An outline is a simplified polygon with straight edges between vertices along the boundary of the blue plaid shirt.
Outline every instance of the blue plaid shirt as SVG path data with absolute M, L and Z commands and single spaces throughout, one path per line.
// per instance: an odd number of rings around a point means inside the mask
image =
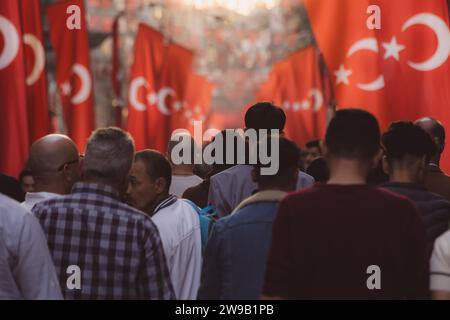
M 70 299 L 174 299 L 174 294 L 159 233 L 155 225 L 147 215 L 120 202 L 118 193 L 111 187 L 102 184 L 86 183 L 76 183 L 70 195 L 38 203 L 32 210 L 39 220 L 46 235 L 50 251 L 53 257 L 64 297 Z M 72 265 L 79 266 L 81 273 L 81 289 L 72 289 L 68 284 L 72 283 L 71 273 L 67 273 L 67 268 Z

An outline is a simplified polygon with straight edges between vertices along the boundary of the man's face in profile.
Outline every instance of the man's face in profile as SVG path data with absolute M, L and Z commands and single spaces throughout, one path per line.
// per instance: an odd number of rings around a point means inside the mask
M 133 207 L 149 214 L 157 197 L 157 188 L 155 183 L 147 173 L 145 164 L 142 161 L 138 160 L 133 164 L 130 175 L 127 192 L 127 201 L 129 205 L 133 206 Z

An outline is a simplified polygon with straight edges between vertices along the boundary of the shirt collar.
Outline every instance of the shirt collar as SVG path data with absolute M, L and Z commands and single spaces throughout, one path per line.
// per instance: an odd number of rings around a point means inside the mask
M 160 203 L 158 204 L 154 210 L 152 215 L 154 215 L 159 211 L 165 208 L 170 206 L 176 202 L 177 201 L 177 197 L 174 195 L 169 195 L 169 197 L 164 200 Z
M 120 196 L 118 191 L 111 186 L 104 184 L 99 183 L 83 182 L 78 182 L 73 186 L 72 190 L 72 194 L 83 193 L 92 193 L 112 198 L 120 201 Z

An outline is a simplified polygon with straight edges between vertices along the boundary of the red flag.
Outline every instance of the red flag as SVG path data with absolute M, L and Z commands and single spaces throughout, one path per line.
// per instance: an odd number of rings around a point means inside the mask
M 50 132 L 50 125 L 48 108 L 47 87 L 45 65 L 45 53 L 43 45 L 43 34 L 40 5 L 40 0 L 20 0 L 21 19 L 23 34 L 24 51 L 26 78 L 28 120 L 31 143 Z
M 51 42 L 56 54 L 57 83 L 60 90 L 61 98 L 64 108 L 64 116 L 68 134 L 75 142 L 78 146 L 83 151 L 88 138 L 95 126 L 93 103 L 93 93 L 92 74 L 90 66 L 88 33 L 85 17 L 84 0 L 70 0 L 59 2 L 48 6 L 47 12 L 50 29 L 50 34 Z M 70 15 L 66 10 L 71 6 L 76 6 L 81 9 L 80 16 L 81 29 L 69 29 L 66 21 Z
M 26 91 L 25 84 L 25 72 L 23 60 L 23 48 L 21 43 L 22 33 L 20 26 L 19 2 L 15 1 L 0 1 L 0 98 L 1 102 L 0 107 L 1 112 L 0 123 L 0 148 L 2 152 L 0 159 L 0 172 L 15 176 L 17 176 L 22 168 L 27 158 L 29 145 L 29 137 L 27 121 Z
M 330 96 L 324 85 L 325 81 L 322 77 L 319 64 L 319 57 L 316 48 L 312 47 L 308 47 L 293 54 L 275 65 L 267 81 L 261 89 L 259 94 L 264 96 L 265 100 L 269 100 L 284 108 L 287 118 L 285 131 L 287 136 L 301 146 L 310 140 L 319 138 L 323 136 L 325 130 L 327 119 L 327 105 Z
M 359 107 L 367 110 L 377 116 L 383 129 L 389 124 L 385 101 L 385 84 L 381 62 L 379 58 L 379 49 L 375 32 L 367 28 L 366 23 L 368 16 L 366 12 L 370 4 L 368 0 L 342 0 L 338 1 L 316 0 L 305 0 L 305 4 L 317 43 L 322 52 L 333 83 L 336 102 L 338 108 L 349 107 Z
M 441 121 L 446 128 L 450 128 L 450 37 L 448 8 L 446 0 L 423 1 L 419 0 L 398 1 L 376 0 L 371 2 L 381 7 L 382 17 L 382 26 L 376 33 L 380 50 L 380 57 L 382 61 L 383 73 L 386 83 L 387 106 L 390 121 L 407 120 L 413 121 L 421 117 L 431 116 Z M 450 152 L 448 148 L 443 157 L 442 165 L 445 170 L 450 170 Z
M 189 76 L 183 109 L 179 112 L 175 114 L 172 120 L 172 127 L 176 128 L 185 129 L 189 131 L 193 136 L 194 132 L 193 121 L 200 121 L 204 124 L 207 118 L 209 111 L 211 101 L 213 86 L 206 78 L 192 72 Z
M 161 151 L 165 151 L 172 132 L 177 129 L 177 119 L 183 111 L 183 103 L 185 100 L 189 77 L 192 70 L 193 56 L 193 52 L 175 43 L 171 43 L 166 49 L 165 59 L 163 65 L 159 86 L 158 101 L 157 108 L 153 110 L 153 118 L 149 125 L 153 135 L 158 139 L 154 141 L 154 148 Z
M 130 79 L 128 113 L 128 131 L 134 136 L 137 151 L 147 148 L 154 148 L 160 138 L 157 134 L 158 122 L 162 122 L 166 119 L 158 112 L 156 107 L 158 102 L 158 89 L 157 82 L 162 69 L 164 50 L 164 38 L 162 34 L 143 24 L 140 24 L 135 42 L 134 62 L 131 68 Z

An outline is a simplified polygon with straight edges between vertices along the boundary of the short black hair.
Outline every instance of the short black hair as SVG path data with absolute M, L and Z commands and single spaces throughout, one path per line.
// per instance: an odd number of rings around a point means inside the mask
M 315 139 L 317 140 L 312 140 L 307 142 L 305 145 L 306 148 L 319 148 L 317 149 L 321 150 L 321 140 L 319 139 Z
M 311 162 L 306 171 L 306 173 L 313 177 L 316 183 L 324 183 L 328 181 L 330 177 L 330 173 L 327 162 L 326 161 L 323 157 L 319 157 Z
M 19 178 L 19 182 L 22 183 L 23 183 L 23 178 L 27 176 L 33 176 L 32 171 L 30 169 L 26 168 L 24 169 L 20 172 Z
M 286 120 L 286 115 L 282 109 L 269 102 L 259 102 L 248 109 L 245 115 L 245 124 L 246 128 L 259 130 L 260 129 L 264 129 L 268 130 L 277 129 L 281 132 L 283 131 L 285 126 Z
M 146 168 L 146 172 L 149 177 L 154 180 L 160 178 L 164 178 L 167 183 L 167 189 L 169 189 L 171 184 L 172 176 L 172 170 L 171 165 L 169 161 L 165 155 L 160 152 L 155 150 L 150 150 L 148 149 L 137 152 L 135 156 L 135 161 L 142 161 Z
M 406 156 L 421 157 L 426 156 L 427 163 L 436 152 L 436 146 L 428 133 L 418 125 L 416 125 L 411 122 L 402 121 L 392 123 L 386 132 L 382 135 L 382 143 L 385 154 L 389 161 L 395 160 L 399 161 L 404 160 Z
M 333 156 L 350 159 L 364 160 L 368 160 L 376 154 L 380 148 L 380 130 L 378 122 L 372 114 L 366 111 L 358 109 L 344 109 L 336 112 L 327 129 L 325 142 L 329 152 Z
M 294 142 L 286 138 L 279 136 L 272 136 L 267 139 L 267 141 L 262 141 L 259 143 L 269 143 L 268 150 L 270 150 L 270 141 L 274 138 L 279 140 L 279 169 L 276 175 L 261 175 L 261 169 L 267 165 L 261 165 L 258 160 L 258 163 L 254 165 L 256 173 L 256 177 L 258 184 L 267 185 L 277 182 L 283 183 L 286 179 L 288 174 L 290 174 L 291 170 L 295 168 L 298 168 L 298 164 L 300 160 L 300 150 Z

